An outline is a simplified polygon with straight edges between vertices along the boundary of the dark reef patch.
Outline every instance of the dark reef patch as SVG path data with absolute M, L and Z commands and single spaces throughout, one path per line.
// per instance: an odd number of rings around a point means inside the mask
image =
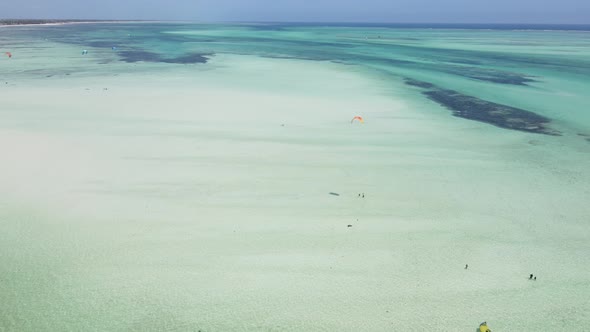
M 185 64 L 206 63 L 208 60 L 207 56 L 211 56 L 213 54 L 203 54 L 199 53 L 183 55 L 183 56 L 168 58 L 170 57 L 164 57 L 159 54 L 151 52 L 140 50 L 125 50 L 118 53 L 122 61 L 130 63 L 141 62 L 159 62 L 164 63 Z
M 102 48 L 110 48 L 114 46 L 116 46 L 119 44 L 115 41 L 111 41 L 97 40 L 99 41 L 94 41 L 88 42 L 85 44 L 91 47 Z
M 454 116 L 490 124 L 502 128 L 540 134 L 556 136 L 560 136 L 561 132 L 551 129 L 549 126 L 551 119 L 526 110 L 506 105 L 495 103 L 464 94 L 453 90 L 443 89 L 431 83 L 405 78 L 405 84 L 425 89 L 422 93 L 430 99 L 452 111 Z
M 196 54 L 190 54 L 178 57 L 167 59 L 162 59 L 161 62 L 167 63 L 184 64 L 205 63 L 209 60 L 208 59 L 205 55 L 209 56 L 212 54 L 202 54 L 198 53 Z
M 136 50 L 129 51 L 122 51 L 118 53 L 121 57 L 123 61 L 130 63 L 141 62 L 139 61 L 150 62 L 160 62 L 161 56 L 156 53 L 146 51 Z
M 514 85 L 527 85 L 527 83 L 535 82 L 536 81 L 524 75 L 515 73 L 482 68 L 459 66 L 454 66 L 445 69 L 446 72 L 456 75 L 477 80 L 490 82 L 494 83 Z
M 422 92 L 432 100 L 444 106 L 453 111 L 454 116 L 487 123 L 504 128 L 548 135 L 558 135 L 560 134 L 546 127 L 551 120 L 532 112 L 517 108 L 487 101 L 474 97 L 462 94 L 456 91 L 440 89 Z
M 426 82 L 406 78 L 405 81 L 406 84 L 409 85 L 418 87 L 426 89 L 430 89 L 435 87 L 433 84 Z

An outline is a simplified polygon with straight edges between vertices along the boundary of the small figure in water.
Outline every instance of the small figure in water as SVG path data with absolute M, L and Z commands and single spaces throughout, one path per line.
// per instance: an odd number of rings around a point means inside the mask
M 466 264 L 464 269 L 468 269 L 468 264 Z
M 533 274 L 530 274 L 529 279 L 530 280 L 534 279 L 533 278 Z
M 535 276 L 534 279 L 535 280 L 538 278 Z
M 361 197 L 361 194 L 359 192 L 358 197 Z
M 362 197 L 363 198 L 365 198 L 365 194 L 363 192 Z

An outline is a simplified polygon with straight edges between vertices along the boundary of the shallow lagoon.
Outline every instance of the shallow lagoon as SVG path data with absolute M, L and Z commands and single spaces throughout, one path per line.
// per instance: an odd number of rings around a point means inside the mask
M 590 182 L 589 106 L 590 35 L 583 31 L 533 31 L 277 25 L 91 24 L 50 27 L 0 28 L 0 48 L 11 50 L 14 58 L 0 60 L 0 146 L 3 152 L 0 168 L 0 330 L 169 330 L 236 331 L 343 330 L 472 330 L 485 319 L 493 330 L 533 330 L 572 331 L 588 324 L 588 317 Z M 527 111 L 542 117 L 554 135 L 505 128 L 459 117 L 426 94 L 432 86 L 477 100 Z M 355 114 L 365 117 L 365 125 L 349 124 Z M 528 281 L 529 272 L 539 276 L 537 281 Z M 408 79 L 431 85 L 408 85 Z

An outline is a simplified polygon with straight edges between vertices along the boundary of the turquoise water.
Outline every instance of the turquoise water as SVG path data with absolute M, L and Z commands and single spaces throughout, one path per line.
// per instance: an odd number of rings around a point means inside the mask
M 270 24 L 216 25 L 168 23 L 102 24 L 0 28 L 0 51 L 13 53 L 0 61 L 0 331 L 472 331 L 485 320 L 493 331 L 576 331 L 590 325 L 590 227 L 590 97 L 590 33 L 588 27 L 508 26 L 377 26 Z M 354 115 L 363 115 L 366 124 L 349 123 Z M 527 280 L 530 272 L 538 276 L 538 281 Z
M 313 61 L 327 61 L 355 65 L 391 80 L 416 79 L 487 101 L 512 106 L 544 116 L 555 123 L 550 127 L 571 134 L 589 132 L 590 118 L 586 93 L 590 87 L 590 33 L 586 31 L 509 30 L 510 25 L 503 30 L 479 29 L 412 29 L 405 27 L 354 26 L 269 25 L 120 24 L 83 25 L 5 29 L 2 35 L 1 48 L 14 51 L 16 61 L 22 52 L 32 51 L 36 57 L 52 55 L 43 42 L 65 43 L 79 47 L 79 51 L 86 49 L 97 55 L 73 71 L 64 60 L 60 65 L 22 70 L 3 61 L 2 75 L 53 75 L 94 73 L 107 70 L 109 62 L 120 61 L 135 63 L 142 61 L 175 64 L 189 64 L 202 63 L 216 54 L 254 55 L 271 58 L 303 59 Z M 58 54 L 70 58 L 81 54 Z M 31 42 L 39 44 L 33 48 L 29 47 Z

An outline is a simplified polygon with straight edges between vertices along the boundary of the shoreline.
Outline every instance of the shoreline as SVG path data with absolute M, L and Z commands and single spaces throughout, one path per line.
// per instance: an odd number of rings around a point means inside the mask
M 54 22 L 32 23 L 23 23 L 7 24 L 0 22 L 0 28 L 5 27 L 12 27 L 35 26 L 59 26 L 63 25 L 84 24 L 93 24 L 116 23 L 148 23 L 161 22 L 159 21 L 154 21 L 132 20 L 122 20 L 104 21 L 58 21 Z

